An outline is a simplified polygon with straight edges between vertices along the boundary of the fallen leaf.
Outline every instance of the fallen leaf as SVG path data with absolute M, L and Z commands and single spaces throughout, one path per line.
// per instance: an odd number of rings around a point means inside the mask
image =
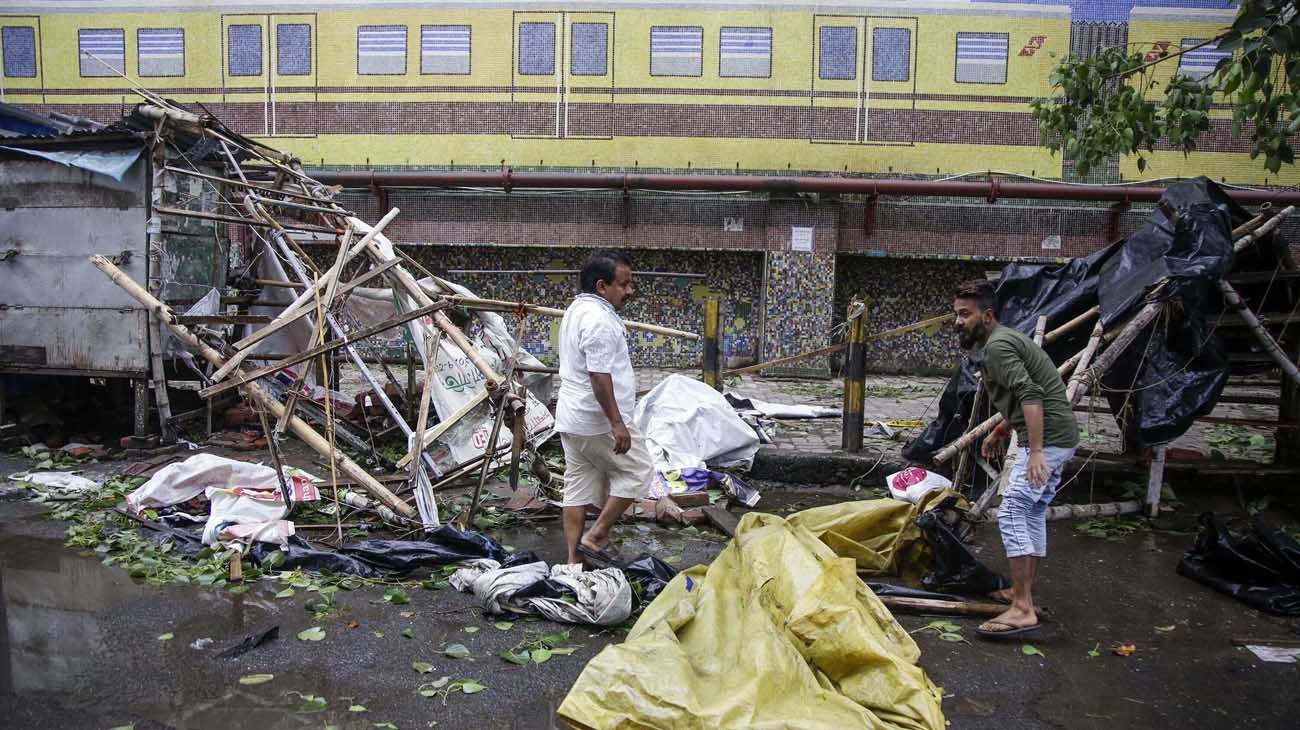
M 295 591 L 291 586 L 290 588 L 286 588 L 276 593 L 274 597 L 277 599 L 281 599 L 293 597 L 295 595 Z
M 470 656 L 470 651 L 465 645 L 458 643 L 454 643 L 447 646 L 442 652 L 447 656 L 453 658 L 465 658 Z
M 476 633 L 481 629 L 477 626 L 465 626 L 462 630 L 466 633 Z
M 363 713 L 368 711 L 364 705 L 356 704 L 349 706 L 348 711 L 356 713 Z
M 564 647 L 562 648 L 553 648 L 549 650 L 553 655 L 566 656 L 573 654 L 577 647 Z
M 394 605 L 404 605 L 410 603 L 410 598 L 402 589 L 396 586 L 392 586 L 385 591 L 383 599 Z
M 399 730 L 398 726 L 391 723 L 386 722 L 384 723 L 375 723 L 371 726 L 380 730 Z
M 1100 656 L 1099 647 L 1099 643 L 1097 643 L 1092 649 L 1088 651 L 1088 657 L 1095 657 Z
M 1157 632 L 1167 633 L 1176 630 L 1176 625 L 1172 624 L 1170 625 L 1162 626 L 1158 626 L 1154 627 Z
M 420 674 L 425 674 L 430 673 L 433 669 L 433 665 L 426 662 L 417 662 L 411 662 L 411 667 Z
M 499 630 L 504 631 L 510 630 L 514 626 L 513 622 L 504 621 L 494 623 L 494 627 Z
M 1116 655 L 1124 657 L 1130 656 L 1136 652 L 1136 646 L 1133 644 L 1123 644 L 1113 647 L 1112 652 Z
M 1021 649 L 1022 654 L 1030 656 L 1040 656 L 1045 658 L 1045 654 L 1032 645 L 1024 644 Z
M 268 682 L 274 679 L 274 674 L 252 674 L 240 677 L 238 681 L 240 685 L 256 685 Z
M 486 686 L 475 680 L 463 680 L 460 686 L 461 692 L 465 694 L 472 694 L 480 692 L 486 689 Z
M 131 724 L 115 726 L 115 727 L 108 729 L 111 730 L 135 730 L 135 724 L 131 722 Z
M 445 686 L 450 680 L 450 676 L 443 676 L 428 684 L 436 689 Z
M 410 639 L 415 639 L 415 633 L 412 629 L 408 628 L 401 631 L 401 636 Z
M 535 649 L 530 652 L 530 658 L 533 663 L 538 664 L 548 661 L 552 656 L 552 652 L 547 649 Z
M 372 631 L 372 635 L 376 637 L 377 638 L 384 638 L 385 634 L 384 632 L 380 631 Z
M 324 630 L 318 626 L 314 626 L 298 633 L 297 636 L 300 640 L 309 641 L 321 641 L 325 636 Z
M 298 711 L 317 711 L 324 710 L 327 706 L 327 702 L 324 697 L 308 694 L 300 694 L 299 696 L 302 702 Z
M 526 665 L 530 663 L 530 656 L 526 653 L 518 653 L 508 650 L 500 653 L 499 656 L 503 659 L 517 665 Z
M 410 618 L 414 616 L 414 611 L 402 611 L 398 614 L 403 618 Z
M 174 638 L 174 634 L 172 632 L 168 632 L 157 636 L 157 641 L 169 641 Z
M 943 641 L 948 642 L 962 642 L 966 640 L 958 633 L 944 632 L 939 634 L 938 638 Z

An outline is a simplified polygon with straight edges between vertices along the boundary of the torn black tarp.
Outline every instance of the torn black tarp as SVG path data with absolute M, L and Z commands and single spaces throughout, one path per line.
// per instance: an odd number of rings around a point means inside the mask
M 1247 220 L 1247 213 L 1210 180 L 1199 178 L 1171 185 L 1141 228 L 1131 235 L 1088 256 L 1060 264 L 1008 264 L 997 285 L 997 312 L 1000 323 L 1031 335 L 1040 316 L 1046 316 L 1049 331 L 1100 304 L 1103 324 L 1111 332 L 1136 312 L 1161 281 L 1165 282 L 1156 295 L 1168 303 L 1165 316 L 1158 318 L 1101 379 L 1113 413 L 1118 413 L 1130 448 L 1167 443 L 1187 431 L 1194 418 L 1209 413 L 1228 379 L 1227 356 L 1214 326 L 1223 304 L 1216 283 L 1234 267 L 1231 230 Z M 923 462 L 965 430 L 976 386 L 976 364 L 967 358 L 944 390 L 937 418 L 901 451 L 905 458 Z M 1092 328 L 1085 326 L 1046 346 L 1047 352 L 1058 365 L 1083 348 Z M 1252 268 L 1273 268 L 1280 260 L 1283 243 L 1266 241 L 1243 254 L 1241 263 Z
M 1209 512 L 1200 516 L 1202 528 L 1191 550 L 1186 553 L 1176 569 L 1178 573 L 1232 596 L 1257 609 L 1281 615 L 1300 616 L 1300 544 L 1281 530 L 1263 527 L 1257 518 L 1252 519 L 1250 531 L 1240 536 L 1233 535 Z
M 1002 576 L 983 565 L 958 537 L 944 520 L 944 512 L 955 508 L 957 497 L 949 497 L 934 508 L 923 513 L 915 520 L 931 553 L 931 569 L 920 579 L 923 590 L 939 593 L 954 593 L 972 596 L 985 596 L 995 591 L 1010 587 L 1010 583 Z
M 261 542 L 254 543 L 250 549 L 250 557 L 259 562 L 267 561 L 274 553 L 282 552 L 284 556 L 280 566 L 287 569 L 301 568 L 368 577 L 407 572 L 420 568 L 451 564 L 474 558 L 487 558 L 498 561 L 504 561 L 509 555 L 499 543 L 479 533 L 464 531 L 445 525 L 429 533 L 424 540 L 367 540 L 342 547 L 337 551 L 317 549 L 298 536 L 292 536 L 284 547 Z

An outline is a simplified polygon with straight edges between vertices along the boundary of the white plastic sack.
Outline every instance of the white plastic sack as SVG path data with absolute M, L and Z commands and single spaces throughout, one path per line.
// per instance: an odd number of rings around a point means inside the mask
M 513 602 L 514 594 L 546 577 L 549 573 L 545 562 L 538 562 L 486 571 L 473 580 L 471 590 L 489 613 L 504 613 L 508 611 L 519 613 L 529 613 L 528 609 Z
M 183 461 L 167 465 L 125 498 L 129 510 L 137 514 L 146 508 L 170 506 L 190 500 L 212 487 L 238 487 L 271 489 L 279 493 L 279 483 L 274 469 L 268 466 L 239 461 L 210 454 L 198 454 Z M 294 500 L 311 501 L 320 496 L 309 496 L 311 482 L 319 480 L 303 471 L 292 467 L 285 467 L 284 473 L 294 491 L 302 496 Z
M 295 524 L 285 520 L 272 520 L 270 521 L 228 525 L 219 532 L 218 539 L 222 541 L 264 542 L 287 546 L 289 537 L 295 534 Z
M 952 482 L 944 476 L 929 471 L 920 467 L 910 467 L 910 468 L 888 475 L 886 480 L 890 493 L 893 498 L 915 504 L 927 493 L 933 490 L 951 488 Z
M 222 535 L 233 525 L 263 525 L 282 521 L 288 515 L 289 506 L 284 503 L 278 480 L 272 487 L 235 486 L 231 487 L 209 487 L 204 491 L 210 503 L 210 511 L 203 535 L 203 542 L 208 545 L 224 539 Z M 289 485 L 294 503 L 319 500 L 318 489 L 305 478 L 295 476 L 289 478 Z M 272 527 L 268 532 L 273 538 L 264 541 L 274 542 L 278 540 L 276 528 Z M 292 533 L 291 529 L 277 544 L 285 544 L 288 535 Z
M 53 491 L 71 494 L 100 489 L 100 484 L 87 478 L 66 472 L 35 472 L 10 476 L 17 481 L 24 481 L 34 486 L 42 488 L 41 491 Z
M 634 421 L 645 437 L 659 471 L 706 466 L 748 469 L 759 446 L 758 436 L 740 417 L 722 395 L 704 383 L 675 373 L 664 379 L 637 403 Z
M 809 405 L 798 405 L 774 403 L 764 401 L 732 392 L 728 392 L 723 395 L 733 407 L 738 411 L 745 414 L 762 416 L 768 418 L 785 418 L 792 419 L 838 417 L 842 415 L 841 409 L 832 407 Z
M 539 597 L 523 599 L 525 603 L 549 619 L 561 622 L 608 626 L 622 624 L 632 613 L 632 589 L 622 570 L 613 567 L 584 572 L 581 565 L 555 564 L 551 569 L 550 578 L 572 589 L 577 597 L 577 605 L 558 599 Z

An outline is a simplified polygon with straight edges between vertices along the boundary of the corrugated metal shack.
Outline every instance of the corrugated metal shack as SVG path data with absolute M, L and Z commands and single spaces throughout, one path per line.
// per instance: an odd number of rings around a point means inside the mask
M 220 191 L 210 181 L 164 174 L 167 159 L 196 153 L 175 144 L 152 144 L 147 120 L 129 118 L 110 126 L 64 116 L 44 117 L 0 103 L 0 302 L 0 369 L 12 386 L 22 384 L 16 376 L 36 375 L 105 378 L 109 389 L 130 388 L 135 406 L 132 430 L 139 440 L 149 434 L 150 382 L 158 382 L 157 395 L 166 410 L 158 332 L 147 311 L 89 264 L 91 254 L 106 255 L 134 279 L 148 282 L 149 290 L 165 302 L 182 306 L 225 284 L 229 246 L 221 222 L 196 218 L 159 215 L 158 208 L 215 211 Z M 167 432 L 166 413 L 159 421 Z

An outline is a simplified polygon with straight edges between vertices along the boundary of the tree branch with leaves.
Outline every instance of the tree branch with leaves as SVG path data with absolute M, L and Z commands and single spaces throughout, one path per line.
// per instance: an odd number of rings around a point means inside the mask
M 1106 47 L 1091 58 L 1065 57 L 1052 68 L 1050 79 L 1055 96 L 1031 101 L 1032 114 L 1039 121 L 1042 143 L 1055 153 L 1063 150 L 1074 162 L 1080 176 L 1104 164 L 1112 154 L 1136 154 L 1138 171 L 1147 169 L 1147 155 L 1162 141 L 1186 154 L 1196 149 L 1198 139 L 1211 129 L 1211 110 L 1216 92 L 1231 103 L 1233 136 L 1250 132 L 1252 160 L 1264 156 L 1264 168 L 1276 175 L 1283 164 L 1295 164 L 1295 151 L 1290 139 L 1300 131 L 1300 0 L 1243 0 L 1233 24 L 1212 38 L 1174 52 L 1160 51 L 1155 57 L 1130 47 Z M 1198 80 L 1177 69 L 1167 81 L 1157 79 L 1156 68 L 1209 45 L 1233 55 L 1220 59 L 1211 72 Z

